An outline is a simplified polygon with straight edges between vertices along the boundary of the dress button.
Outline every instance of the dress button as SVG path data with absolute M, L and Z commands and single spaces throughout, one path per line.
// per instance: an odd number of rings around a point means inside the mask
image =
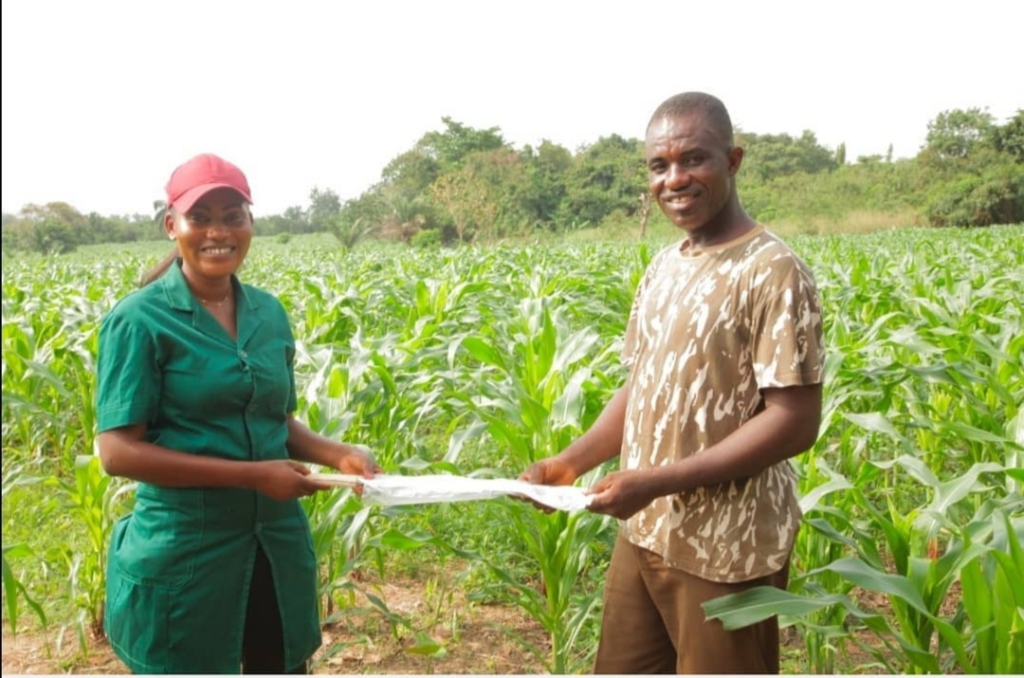
M 245 357 L 246 359 L 248 355 L 246 351 L 244 350 L 240 350 L 239 352 L 239 356 L 244 359 Z

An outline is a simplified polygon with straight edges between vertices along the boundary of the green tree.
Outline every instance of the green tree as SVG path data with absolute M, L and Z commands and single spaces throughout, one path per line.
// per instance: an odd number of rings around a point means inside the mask
M 311 231 L 305 211 L 300 206 L 289 206 L 283 213 L 258 218 L 254 220 L 254 232 L 258 235 L 275 235 L 283 233 L 292 234 Z
M 341 212 L 330 225 L 328 229 L 337 239 L 343 249 L 347 252 L 355 248 L 358 243 L 376 234 L 380 229 L 379 224 L 373 223 L 358 217 L 350 220 Z
M 836 150 L 835 164 L 839 167 L 843 167 L 846 163 L 846 146 L 845 142 L 840 143 Z
M 779 177 L 802 172 L 809 174 L 834 170 L 838 165 L 838 154 L 819 144 L 813 131 L 805 130 L 800 137 L 795 138 L 787 134 L 758 134 L 741 131 L 737 133 L 737 143 L 745 149 L 743 172 L 763 182 Z M 846 150 L 844 145 L 841 159 L 845 162 Z
M 506 147 L 506 143 L 497 126 L 486 129 L 474 129 L 446 116 L 441 119 L 447 129 L 440 132 L 427 132 L 417 144 L 416 149 L 437 161 L 441 172 L 450 170 L 458 166 L 464 158 L 473 153 L 495 150 Z
M 426 151 L 417 147 L 401 154 L 389 162 L 382 172 L 380 183 L 368 192 L 377 193 L 382 193 L 386 191 L 392 194 L 392 200 L 400 196 L 407 199 L 413 199 L 417 196 L 424 194 L 440 173 L 440 163 Z
M 967 110 L 957 109 L 942 112 L 935 119 L 928 123 L 928 132 L 926 136 L 926 149 L 941 161 L 966 158 L 983 145 L 992 145 L 995 126 L 992 115 L 987 111 L 977 108 L 972 108 Z
M 560 206 L 557 220 L 560 226 L 565 227 L 583 222 L 596 225 L 615 211 L 630 216 L 635 215 L 641 206 L 637 198 L 647 187 L 643 145 L 639 140 L 622 138 L 619 134 L 600 138 L 597 142 L 578 153 L 565 176 L 566 192 Z
M 1018 109 L 1017 113 L 1007 123 L 996 130 L 994 136 L 995 147 L 1001 152 L 1010 155 L 1017 163 L 1024 163 L 1024 109 Z
M 341 202 L 339 196 L 331 189 L 321 189 L 314 187 L 310 194 L 310 206 L 308 212 L 308 222 L 310 230 L 314 232 L 329 231 L 335 227 L 336 221 L 341 211 Z
M 573 157 L 569 150 L 544 139 L 536 149 L 526 145 L 521 154 L 528 178 L 519 195 L 520 206 L 528 221 L 535 225 L 546 224 L 553 228 L 560 206 L 566 195 L 566 176 L 573 163 Z

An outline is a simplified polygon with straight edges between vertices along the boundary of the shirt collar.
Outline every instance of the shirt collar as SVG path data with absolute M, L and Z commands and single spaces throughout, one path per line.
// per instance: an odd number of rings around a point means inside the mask
M 192 311 L 196 309 L 197 300 L 190 290 L 182 270 L 182 261 L 179 257 L 169 268 L 165 275 L 161 277 L 160 282 L 170 307 L 177 310 Z M 238 306 L 251 310 L 257 309 L 258 305 L 257 299 L 246 294 L 244 289 L 237 277 L 233 274 L 230 279 L 235 293 Z

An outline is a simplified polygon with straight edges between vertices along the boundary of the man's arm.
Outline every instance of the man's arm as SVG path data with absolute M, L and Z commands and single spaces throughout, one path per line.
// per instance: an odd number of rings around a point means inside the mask
M 815 385 L 764 389 L 765 409 L 717 444 L 699 453 L 668 465 L 639 470 L 615 472 L 601 479 L 590 491 L 595 494 L 588 509 L 623 519 L 630 517 L 658 497 L 750 477 L 773 465 L 809 449 L 816 441 L 821 418 L 822 402 L 822 385 Z
M 613 458 L 620 453 L 624 432 L 626 407 L 628 402 L 627 387 L 623 386 L 613 396 L 590 429 L 557 455 L 534 463 L 519 478 L 536 484 L 557 485 L 571 484 L 580 476 L 604 462 Z

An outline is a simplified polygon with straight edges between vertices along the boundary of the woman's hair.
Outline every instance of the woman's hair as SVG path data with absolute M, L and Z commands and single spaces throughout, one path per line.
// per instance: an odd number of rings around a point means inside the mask
M 153 267 L 144 273 L 139 282 L 139 288 L 144 287 L 150 284 L 164 275 L 179 256 L 177 243 L 174 243 L 173 249 Z M 158 214 L 158 219 L 161 230 L 165 228 L 164 224 L 167 216 L 172 215 L 177 216 L 172 206 L 166 205 L 162 211 Z
M 167 271 L 175 262 L 179 258 L 179 253 L 177 245 L 157 264 L 146 272 L 142 277 L 139 284 L 140 287 L 144 287 L 155 281 L 164 275 Z

